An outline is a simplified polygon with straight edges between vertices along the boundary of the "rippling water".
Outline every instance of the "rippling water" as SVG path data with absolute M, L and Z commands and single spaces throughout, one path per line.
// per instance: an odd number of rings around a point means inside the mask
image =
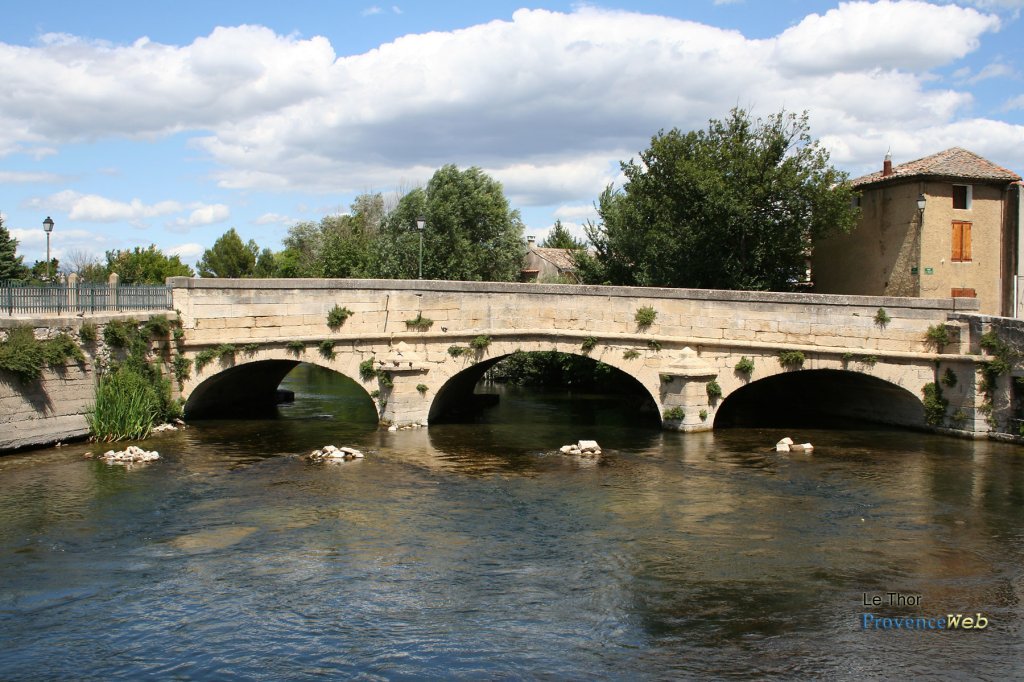
M 165 458 L 130 470 L 82 458 L 85 445 L 0 456 L 0 679 L 200 678 L 302 679 L 539 678 L 865 678 L 927 675 L 1012 679 L 1024 673 L 1024 461 L 1019 448 L 893 431 L 810 431 L 788 434 L 818 446 L 813 456 L 775 454 L 771 446 L 784 432 L 741 429 L 685 436 L 628 425 L 616 404 L 579 395 L 504 393 L 502 403 L 479 422 L 392 433 L 376 431 L 370 405 L 308 370 L 292 381 L 300 399 L 277 420 L 208 422 L 148 441 Z M 986 630 L 969 632 L 864 631 L 860 623 L 864 612 L 890 616 L 982 613 L 990 621 Z M 313 465 L 296 456 L 329 442 L 363 448 L 367 459 L 339 465 Z M 594 466 L 556 454 L 559 444 L 594 436 L 607 448 L 604 464 Z M 865 607 L 862 596 L 890 592 L 921 596 L 918 607 Z

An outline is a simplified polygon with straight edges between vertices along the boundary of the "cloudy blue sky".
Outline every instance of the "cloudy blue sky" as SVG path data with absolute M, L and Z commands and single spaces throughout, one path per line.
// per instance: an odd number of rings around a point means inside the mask
M 556 218 L 575 227 L 593 215 L 593 202 L 603 187 L 618 180 L 619 161 L 635 156 L 660 128 L 699 129 L 737 104 L 763 116 L 784 109 L 810 112 L 812 132 L 826 144 L 836 165 L 856 176 L 877 169 L 888 148 L 897 163 L 961 145 L 1021 174 L 1024 164 L 1024 0 L 833 2 L 805 0 L 610 0 L 606 2 L 434 2 L 397 0 L 395 4 L 339 1 L 49 0 L 6 4 L 0 35 L 0 211 L 29 263 L 46 253 L 42 219 L 53 216 L 53 255 L 66 258 L 153 243 L 192 262 L 229 228 L 276 250 L 291 224 L 346 210 L 356 194 L 375 190 L 391 196 L 421 184 L 443 163 L 481 167 L 501 181 L 513 206 L 521 210 L 529 232 L 542 238 Z

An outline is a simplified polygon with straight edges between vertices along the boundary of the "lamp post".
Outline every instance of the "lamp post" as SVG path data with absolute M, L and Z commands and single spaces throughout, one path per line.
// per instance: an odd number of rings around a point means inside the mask
M 50 258 L 50 235 L 54 226 L 54 222 L 51 217 L 47 216 L 43 223 L 43 227 L 46 234 L 47 245 L 46 262 L 47 282 L 50 283 L 50 267 L 51 263 Z
M 917 199 L 917 207 L 919 212 L 922 216 L 925 209 L 926 203 L 926 198 L 924 194 L 920 193 Z
M 416 219 L 416 227 L 419 233 L 419 264 L 418 279 L 422 280 L 423 250 L 423 234 L 426 223 L 425 217 L 423 215 L 419 215 Z

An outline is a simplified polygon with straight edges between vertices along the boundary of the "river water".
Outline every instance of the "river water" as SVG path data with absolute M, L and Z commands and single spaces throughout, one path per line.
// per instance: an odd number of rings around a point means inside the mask
M 2 679 L 524 679 L 852 679 L 933 676 L 1004 680 L 1024 676 L 1024 461 L 1020 447 L 887 430 L 790 431 L 787 435 L 816 444 L 814 455 L 777 455 L 771 446 L 787 432 L 767 429 L 733 429 L 707 434 L 679 435 L 633 424 L 620 404 L 592 396 L 503 390 L 502 403 L 475 422 L 393 433 L 376 430 L 369 402 L 323 373 L 304 368 L 285 380 L 299 398 L 274 421 L 209 421 L 146 441 L 163 459 L 128 469 L 83 458 L 87 444 L 0 456 L 0 675 Z M 896 630 L 900 617 L 938 618 L 958 613 L 986 619 L 984 630 Z M 297 456 L 328 443 L 359 447 L 367 458 L 342 465 L 311 464 Z M 558 445 L 592 436 L 606 448 L 606 459 L 596 466 L 557 454 Z

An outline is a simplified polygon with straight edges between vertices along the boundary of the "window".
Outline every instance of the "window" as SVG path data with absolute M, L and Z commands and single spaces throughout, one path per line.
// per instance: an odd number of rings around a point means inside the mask
M 953 208 L 967 210 L 971 209 L 972 199 L 972 185 L 953 185 L 952 190 Z
M 962 262 L 971 261 L 971 233 L 972 223 L 960 221 L 953 221 L 952 226 L 952 251 L 951 260 L 955 262 Z

